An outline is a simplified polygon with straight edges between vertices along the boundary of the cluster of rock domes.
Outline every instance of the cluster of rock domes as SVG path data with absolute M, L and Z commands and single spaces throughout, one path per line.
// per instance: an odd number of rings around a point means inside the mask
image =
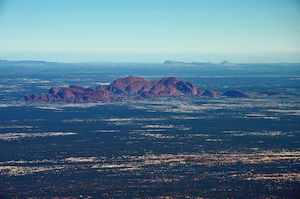
M 205 91 L 197 89 L 193 84 L 188 82 L 180 81 L 176 77 L 164 78 L 160 80 L 154 81 L 148 81 L 142 78 L 138 77 L 130 76 L 131 77 L 121 78 L 116 80 L 112 83 L 108 85 L 100 85 L 95 88 L 85 88 L 80 86 L 72 85 L 68 87 L 63 87 L 59 90 L 53 86 L 48 93 L 41 96 L 34 94 L 30 95 L 32 96 L 27 95 L 23 98 L 27 101 L 60 102 L 58 101 L 67 102 L 77 102 L 100 101 L 112 101 L 112 96 L 119 95 L 137 94 L 138 95 L 137 99 L 152 98 L 156 98 L 162 96 L 171 96 L 184 94 L 199 95 L 205 96 L 214 97 L 220 94 L 212 90 L 205 90 Z M 251 96 L 240 91 L 228 91 L 221 95 L 223 95 L 231 97 L 252 98 Z

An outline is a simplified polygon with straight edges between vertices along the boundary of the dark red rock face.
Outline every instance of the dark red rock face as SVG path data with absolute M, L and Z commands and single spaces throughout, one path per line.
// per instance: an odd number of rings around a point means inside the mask
M 157 93 L 158 93 L 166 89 L 166 86 L 163 84 L 158 83 L 152 87 L 150 91 L 150 92 Z
M 198 94 L 201 95 L 202 95 L 205 91 L 198 89 L 197 90 Z
M 109 92 L 105 90 L 90 89 L 86 89 L 86 88 L 74 85 L 69 86 L 71 87 L 64 87 L 59 90 L 59 91 L 55 88 L 51 88 L 48 94 L 47 94 L 40 96 L 34 94 L 30 97 L 25 95 L 24 99 L 27 101 L 50 102 L 60 102 L 58 101 L 67 102 L 76 102 L 97 101 L 111 101 L 110 97 L 109 96 Z
M 178 81 L 179 82 L 178 78 L 176 77 L 172 77 L 168 78 L 164 78 L 157 83 L 163 84 L 167 87 L 171 85 L 175 85 Z
M 140 91 L 143 87 L 144 85 L 148 83 L 148 81 L 144 82 L 146 81 L 136 81 L 134 82 L 125 88 L 126 91 L 130 94 L 136 93 Z
M 59 91 L 57 88 L 53 87 L 49 90 L 49 94 L 51 94 L 56 95 Z
M 217 96 L 217 93 L 215 91 L 211 90 L 205 90 L 207 91 L 203 91 L 202 95 L 201 93 L 202 96 L 215 97 Z
M 160 81 L 152 81 L 147 83 L 146 83 L 139 92 L 140 93 L 147 91 L 150 91 L 154 85 L 155 85 Z
M 219 94 L 212 90 L 203 91 L 196 88 L 193 84 L 188 82 L 180 81 L 176 77 L 164 78 L 160 80 L 154 81 L 149 82 L 143 78 L 130 76 L 131 77 L 121 78 L 116 80 L 112 83 L 106 86 L 100 85 L 95 88 L 85 88 L 80 86 L 74 85 L 67 87 L 63 87 L 59 90 L 53 86 L 48 93 L 41 96 L 34 94 L 30 96 L 27 95 L 24 97 L 25 101 L 29 101 L 58 102 L 87 102 L 108 101 L 112 101 L 110 96 L 113 96 L 113 101 L 120 101 L 122 97 L 120 96 L 116 98 L 117 95 L 140 94 L 140 96 L 137 96 L 133 99 L 157 98 L 161 96 L 172 96 L 184 94 L 189 94 L 194 95 L 199 94 L 203 96 L 207 96 L 214 97 Z M 252 97 L 239 91 L 228 91 L 222 95 L 233 97 L 251 98 Z
M 158 94 L 151 91 L 145 91 L 140 94 L 140 95 L 145 98 L 156 98 L 160 96 Z
M 144 97 L 148 98 L 152 98 L 162 96 L 170 96 L 184 94 L 194 94 L 192 95 L 198 94 L 198 91 L 194 85 L 188 82 L 179 81 L 177 77 L 164 78 L 160 80 L 148 82 L 148 81 L 138 77 L 133 77 L 129 77 L 118 79 L 106 87 L 107 90 L 111 91 L 115 94 L 124 95 L 137 93 Z
M 170 85 L 163 90 L 158 93 L 159 96 L 170 96 L 183 94 L 172 85 Z
M 127 89 L 132 91 L 129 92 L 132 92 L 137 89 L 133 87 L 143 87 L 148 81 L 142 78 L 130 76 L 131 77 L 121 78 L 116 80 L 107 87 L 106 89 L 114 92 L 121 91 L 126 91 L 127 93 L 126 89 L 127 87 L 135 82 L 139 82 L 138 83 L 134 83 L 136 84 L 132 86 L 132 90 L 131 87 L 130 87 Z
M 77 89 L 73 89 L 68 87 L 64 87 L 56 94 L 62 99 L 70 99 L 75 98 L 75 94 L 71 91 L 75 91 L 77 94 L 85 92 L 81 90 L 80 89 L 79 93 Z
M 104 86 L 102 85 L 97 86 L 95 89 L 98 90 L 105 90 Z
M 226 91 L 226 92 L 222 94 L 225 96 L 231 97 L 246 98 L 251 98 L 253 97 L 249 95 L 241 92 L 242 91 Z
M 180 81 L 176 83 L 176 88 L 182 92 L 183 93 L 192 94 L 194 95 L 198 93 L 196 88 L 195 87 L 195 86 L 190 83 L 182 81 Z
M 32 98 L 28 95 L 27 95 L 24 97 L 25 101 L 32 101 Z

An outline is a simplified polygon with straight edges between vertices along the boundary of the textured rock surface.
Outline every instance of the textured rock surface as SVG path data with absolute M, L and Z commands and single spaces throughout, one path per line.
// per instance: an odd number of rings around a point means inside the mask
M 109 96 L 109 92 L 105 90 L 90 89 L 86 89 L 86 88 L 74 85 L 69 86 L 71 87 L 62 87 L 59 91 L 55 88 L 51 88 L 49 92 L 49 93 L 46 94 L 41 96 L 34 94 L 30 96 L 26 95 L 24 99 L 27 101 L 35 101 L 42 102 L 40 101 L 47 102 L 60 102 L 58 101 L 66 102 L 76 102 L 97 101 L 111 101 L 110 97 Z
M 240 91 L 235 91 L 235 90 L 233 91 L 226 91 L 223 95 L 230 97 L 247 98 L 251 98 L 253 97 Z
M 217 93 L 215 91 L 211 90 L 207 90 L 203 92 L 202 95 L 202 96 L 215 97 L 217 96 Z
M 145 91 L 140 94 L 140 95 L 145 98 L 156 98 L 160 96 L 158 94 L 151 91 Z
M 153 81 L 149 82 L 143 86 L 141 90 L 138 92 L 141 93 L 146 91 L 150 91 L 151 88 L 159 82 L 158 79 L 157 81 Z
M 121 78 L 116 80 L 108 86 L 107 85 L 106 89 L 114 92 L 119 91 L 126 91 L 128 93 L 126 90 L 127 87 L 129 88 L 127 90 L 130 90 L 131 93 L 135 93 L 133 92 L 138 89 L 135 88 L 142 88 L 148 81 L 142 78 L 130 76 L 131 77 Z M 135 85 L 132 86 L 132 88 L 127 86 L 129 86 L 131 85 L 135 82 L 136 82 Z
M 30 95 L 32 96 L 26 95 L 24 98 L 25 101 L 54 102 L 86 102 L 109 101 L 122 101 L 122 95 L 134 94 L 137 95 L 134 99 L 142 100 L 146 98 L 157 98 L 161 96 L 172 96 L 184 94 L 196 95 L 196 94 L 204 96 L 215 97 L 219 94 L 212 90 L 208 90 L 204 91 L 198 89 L 191 83 L 178 80 L 176 77 L 164 78 L 160 80 L 147 82 L 149 81 L 139 77 L 129 76 L 131 77 L 121 78 L 116 80 L 112 83 L 106 86 L 100 85 L 95 88 L 85 88 L 80 86 L 74 85 L 67 87 L 63 87 L 59 90 L 53 86 L 48 93 L 41 96 L 34 94 Z M 226 91 L 223 95 L 231 97 L 251 98 L 252 97 L 239 91 Z

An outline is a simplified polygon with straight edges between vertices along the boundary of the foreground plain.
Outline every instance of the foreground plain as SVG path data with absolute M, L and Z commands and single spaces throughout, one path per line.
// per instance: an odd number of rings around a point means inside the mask
M 104 64 L 84 66 L 17 66 L 11 67 L 1 66 L 0 121 L 0 145 L 1 149 L 0 162 L 0 182 L 3 197 L 12 198 L 80 198 L 162 198 L 166 197 L 179 198 L 194 197 L 215 198 L 295 198 L 299 192 L 300 172 L 299 133 L 300 125 L 299 88 L 300 83 L 299 64 L 241 64 L 233 66 L 203 66 L 199 67 L 154 65 L 124 65 Z M 47 93 L 52 86 L 59 88 L 75 84 L 88 88 L 108 84 L 116 79 L 132 75 L 142 77 L 148 81 L 175 76 L 182 80 L 192 82 L 198 89 L 205 90 L 210 89 L 222 93 L 228 90 L 240 90 L 250 94 L 254 98 L 244 99 L 221 96 L 211 97 L 192 95 L 165 96 L 157 99 L 135 100 L 135 94 L 123 96 L 122 101 L 89 103 L 28 103 L 21 99 L 28 93 Z M 277 91 L 285 95 L 275 95 L 259 94 L 268 91 Z

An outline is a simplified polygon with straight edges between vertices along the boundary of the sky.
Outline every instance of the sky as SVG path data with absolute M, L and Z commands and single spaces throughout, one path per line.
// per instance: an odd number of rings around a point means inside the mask
M 37 60 L 67 62 L 85 62 L 89 61 L 108 62 L 162 62 L 166 60 L 206 62 L 206 61 L 221 62 L 225 60 L 236 63 L 251 63 L 300 62 L 300 0 L 150 0 L 63 0 L 52 0 L 48 1 L 34 0 L 0 0 L 0 59 L 15 60 Z

